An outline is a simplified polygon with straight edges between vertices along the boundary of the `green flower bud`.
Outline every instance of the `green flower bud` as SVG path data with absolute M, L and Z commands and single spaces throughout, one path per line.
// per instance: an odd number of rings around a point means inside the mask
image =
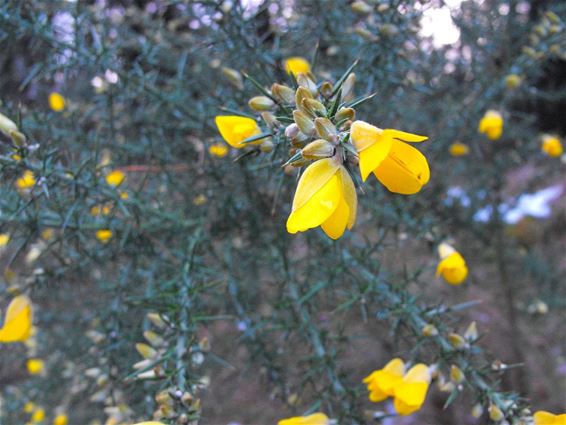
M 272 99 L 271 99 L 266 96 L 255 96 L 249 100 L 248 105 L 255 111 L 266 111 L 272 108 L 275 104 Z
M 333 143 L 337 143 L 337 135 L 338 133 L 333 123 L 327 118 L 319 118 L 321 117 L 315 119 L 314 124 L 317 133 L 320 137 Z
M 331 157 L 335 154 L 335 149 L 333 145 L 327 141 L 322 139 L 318 139 L 309 143 L 303 148 L 301 152 L 303 157 L 307 159 L 321 159 Z
M 315 99 L 303 99 L 301 111 L 302 110 L 314 117 L 319 116 L 326 116 L 327 112 L 326 108 L 322 103 Z
M 239 71 L 226 67 L 222 67 L 221 70 L 222 74 L 226 77 L 233 86 L 242 91 L 244 87 L 243 78 Z
M 275 83 L 271 86 L 271 92 L 273 96 L 281 102 L 285 104 L 294 104 L 295 94 L 294 90 L 287 86 Z
M 315 124 L 311 119 L 305 112 L 298 110 L 294 110 L 293 115 L 295 122 L 301 132 L 308 136 L 314 135 L 315 131 Z

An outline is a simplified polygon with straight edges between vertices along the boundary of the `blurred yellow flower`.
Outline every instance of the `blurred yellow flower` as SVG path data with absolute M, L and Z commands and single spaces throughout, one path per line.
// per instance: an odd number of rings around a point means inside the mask
M 35 408 L 35 404 L 33 402 L 29 401 L 24 404 L 23 411 L 26 413 L 32 413 Z
M 423 154 L 405 142 L 420 142 L 429 139 L 425 136 L 421 136 L 392 129 L 381 129 L 362 121 L 355 121 L 351 127 L 351 139 L 359 154 L 359 163 L 361 175 L 364 182 L 372 172 L 383 185 L 392 192 L 403 194 L 413 194 L 419 192 L 424 185 L 429 181 L 430 173 L 427 161 Z
M 207 197 L 203 194 L 200 194 L 193 198 L 193 204 L 196 206 L 200 206 L 204 205 L 207 201 Z
M 288 74 L 292 74 L 296 77 L 299 74 L 305 74 L 310 72 L 311 68 L 309 62 L 305 58 L 299 57 L 289 57 L 284 60 L 283 63 L 285 70 Z
M 45 365 L 43 360 L 35 358 L 31 358 L 33 359 L 28 359 L 26 363 L 26 367 L 28 371 L 29 374 L 34 375 L 40 374 L 44 369 Z
M 342 236 L 346 228 L 351 229 L 356 222 L 357 198 L 355 187 L 351 178 L 346 169 L 334 158 L 327 158 L 315 162 L 308 166 L 300 178 L 293 200 L 292 211 L 288 218 L 286 226 L 289 233 L 293 234 L 320 226 L 325 233 L 332 239 L 337 239 Z
M 373 372 L 362 381 L 367 384 L 367 386 L 369 393 L 369 400 L 376 403 L 384 400 L 391 396 L 394 396 L 394 387 L 402 381 L 405 365 L 402 359 L 398 358 L 394 358 L 383 368 Z
M 52 239 L 54 235 L 54 230 L 50 228 L 47 228 L 43 230 L 40 235 L 43 240 L 48 241 Z
M 53 421 L 53 425 L 67 425 L 68 423 L 68 418 L 66 414 L 61 413 L 56 416 Z
M 120 199 L 125 200 L 129 199 L 129 193 L 126 191 L 120 191 L 119 194 Z
M 10 235 L 6 233 L 1 233 L 0 236 L 0 247 L 4 247 L 5 246 L 9 243 L 10 239 Z
M 125 179 L 126 178 L 125 174 L 122 171 L 118 170 L 114 170 L 107 174 L 106 177 L 106 183 L 111 186 L 113 187 L 117 187 L 121 185 Z
M 31 420 L 33 423 L 37 423 L 42 422 L 45 418 L 45 410 L 42 408 L 37 408 L 33 413 L 31 419 Z
M 424 364 L 417 364 L 410 369 L 403 377 L 401 382 L 394 386 L 394 407 L 398 414 L 403 415 L 409 415 L 420 409 L 425 400 L 431 378 L 429 367 Z
M 451 155 L 455 157 L 464 156 L 468 154 L 469 152 L 469 147 L 465 144 L 460 142 L 456 142 L 452 144 L 451 144 L 449 148 L 449 151 Z
M 0 328 L 0 343 L 23 342 L 27 340 L 31 334 L 33 316 L 31 302 L 27 296 L 23 295 L 18 295 L 10 303 L 8 307 L 2 328 Z
M 26 170 L 16 181 L 16 187 L 21 190 L 24 190 L 32 188 L 36 183 L 36 180 L 34 174 L 31 170 Z
M 563 152 L 563 148 L 562 144 L 560 140 L 557 136 L 549 135 L 542 135 L 542 146 L 541 148 L 543 152 L 552 157 L 557 157 L 561 156 Z
M 223 158 L 224 157 L 228 154 L 229 150 L 227 146 L 225 144 L 221 143 L 216 143 L 209 146 L 208 150 L 210 155 L 215 156 L 219 158 Z
M 220 133 L 224 140 L 231 146 L 238 149 L 242 148 L 247 144 L 241 143 L 245 140 L 253 136 L 259 135 L 261 132 L 255 120 L 251 118 L 238 116 L 215 116 L 215 122 Z M 252 144 L 261 144 L 263 140 L 260 140 L 249 143 Z
M 278 425 L 327 425 L 330 423 L 330 419 L 323 413 L 318 412 L 307 416 L 295 417 L 285 419 L 278 421 Z
M 513 89 L 517 87 L 521 84 L 522 80 L 522 79 L 519 75 L 515 74 L 510 74 L 506 76 L 505 81 L 506 87 L 509 89 Z
M 90 212 L 91 216 L 108 215 L 111 211 L 111 206 L 106 204 L 102 204 L 104 205 L 96 205 L 91 207 Z
M 113 232 L 111 230 L 107 229 L 99 229 L 101 230 L 97 230 L 95 235 L 97 240 L 104 244 L 108 242 L 113 236 Z
M 441 243 L 438 248 L 439 255 L 441 260 L 437 267 L 436 276 L 442 276 L 447 283 L 454 285 L 460 285 L 466 278 L 468 273 L 468 269 L 464 258 L 452 247 L 445 243 Z
M 65 99 L 60 93 L 56 92 L 51 92 L 48 98 L 49 105 L 52 110 L 56 112 L 58 112 L 62 111 L 65 107 L 66 102 Z
M 480 121 L 478 129 L 479 132 L 484 134 L 491 140 L 496 140 L 500 139 L 503 131 L 503 118 L 500 112 L 493 110 L 488 110 L 485 114 Z
M 561 414 L 557 415 L 550 413 L 546 411 L 537 411 L 534 415 L 534 425 L 566 425 L 566 413 Z

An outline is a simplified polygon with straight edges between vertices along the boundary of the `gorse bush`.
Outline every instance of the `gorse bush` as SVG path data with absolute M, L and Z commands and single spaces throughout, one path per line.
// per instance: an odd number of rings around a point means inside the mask
M 0 131 L 1 151 L 0 244 L 3 274 L 0 284 L 0 424 L 240 424 L 318 425 L 341 424 L 565 424 L 561 313 L 564 308 L 563 206 L 551 203 L 564 195 L 563 166 L 566 40 L 565 5 L 560 2 L 498 0 L 474 1 L 315 0 L 213 1 L 27 1 L 7 0 L 0 5 Z

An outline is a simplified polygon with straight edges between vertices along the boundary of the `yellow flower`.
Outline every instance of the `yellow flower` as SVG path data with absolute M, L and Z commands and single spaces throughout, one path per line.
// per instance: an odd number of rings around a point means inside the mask
M 311 68 L 309 62 L 305 58 L 299 57 L 290 57 L 285 59 L 283 63 L 285 70 L 288 74 L 293 74 L 295 77 L 299 74 L 305 74 L 310 72 Z
M 542 135 L 542 151 L 549 156 L 554 157 L 558 157 L 562 155 L 563 151 L 563 147 L 561 142 L 559 138 L 555 136 L 549 135 Z
M 40 235 L 43 240 L 48 241 L 52 239 L 54 235 L 54 230 L 50 228 L 47 228 L 43 230 Z
M 452 247 L 445 243 L 441 243 L 438 249 L 441 260 L 437 267 L 436 276 L 442 276 L 447 283 L 454 285 L 460 285 L 466 278 L 468 273 L 468 269 L 464 258 Z
M 196 206 L 200 206 L 204 205 L 207 201 L 207 197 L 203 194 L 200 194 L 193 198 L 193 204 Z
M 497 140 L 501 137 L 503 130 L 503 118 L 500 112 L 493 110 L 488 110 L 485 114 L 480 121 L 478 131 L 484 134 L 491 140 Z
M 394 407 L 398 414 L 403 415 L 409 415 L 420 409 L 425 400 L 431 378 L 429 367 L 424 364 L 417 364 L 410 369 L 403 377 L 401 382 L 394 386 Z
M 368 391 L 370 392 L 369 397 L 370 401 L 375 402 L 380 402 L 394 395 L 394 387 L 402 381 L 405 366 L 403 361 L 399 358 L 395 358 L 388 363 L 384 368 L 373 372 L 362 381 L 367 384 Z
M 5 246 L 9 243 L 10 239 L 10 235 L 6 233 L 2 233 L 1 235 L 0 233 L 0 247 L 4 247 Z
M 522 80 L 522 79 L 519 75 L 515 74 L 510 74 L 506 76 L 505 81 L 506 87 L 509 89 L 513 89 L 517 87 L 521 84 Z
M 33 413 L 31 419 L 32 422 L 37 423 L 41 422 L 44 420 L 45 416 L 45 410 L 42 408 L 37 408 Z
M 537 411 L 534 415 L 534 425 L 566 425 L 566 413 L 555 415 L 545 411 Z
M 381 129 L 362 121 L 355 121 L 351 127 L 351 139 L 359 154 L 359 162 L 361 177 L 365 181 L 372 172 L 383 185 L 392 192 L 403 194 L 413 194 L 419 192 L 424 185 L 429 181 L 430 171 L 426 158 L 416 149 L 404 142 L 422 142 L 428 138 L 392 129 Z
M 120 199 L 125 200 L 129 199 L 129 195 L 127 191 L 120 191 L 119 194 Z
M 342 236 L 346 228 L 351 229 L 355 223 L 357 206 L 357 197 L 354 184 L 346 169 L 333 158 L 327 158 L 315 162 L 307 167 L 300 179 L 293 200 L 292 211 L 287 221 L 287 231 L 292 234 L 321 226 L 323 231 L 332 239 L 337 239 Z
M 108 242 L 113 236 L 113 232 L 111 230 L 107 229 L 99 229 L 101 230 L 97 230 L 95 235 L 97 240 L 104 244 Z
M 53 425 L 67 425 L 68 423 L 68 418 L 66 414 L 61 413 L 56 416 L 53 421 Z
M 29 401 L 24 404 L 23 411 L 26 413 L 32 413 L 35 408 L 35 404 L 33 402 Z
M 36 181 L 34 174 L 31 170 L 26 170 L 16 181 L 16 187 L 19 189 L 24 190 L 32 188 L 35 185 Z
M 219 131 L 225 141 L 231 146 L 238 149 L 242 148 L 247 144 L 241 143 L 246 139 L 257 135 L 261 132 L 255 120 L 251 118 L 238 116 L 215 116 L 215 122 Z M 261 144 L 263 140 L 259 140 L 249 144 Z
M 33 358 L 27 360 L 26 365 L 28 372 L 32 375 L 36 375 L 41 373 L 44 369 L 45 364 L 43 360 L 35 358 Z
M 111 211 L 111 206 L 106 204 L 107 205 L 101 204 L 103 205 L 96 205 L 91 207 L 90 212 L 91 216 L 108 215 Z
M 295 417 L 288 418 L 278 421 L 278 425 L 328 425 L 330 422 L 329 418 L 323 413 L 315 413 L 307 416 Z
M 121 185 L 125 179 L 126 178 L 125 174 L 122 171 L 118 170 L 114 170 L 107 174 L 106 177 L 106 183 L 111 186 L 113 187 L 117 187 Z
M 50 94 L 48 99 L 50 108 L 54 111 L 58 112 L 62 111 L 65 107 L 66 102 L 64 97 L 59 93 L 55 92 L 50 93 Z
M 21 295 L 14 298 L 10 303 L 7 310 L 3 326 L 0 330 L 0 342 L 8 343 L 11 342 L 24 342 L 30 337 L 32 328 L 32 308 L 30 299 L 26 295 Z
M 225 144 L 221 143 L 216 143 L 209 146 L 208 150 L 210 155 L 220 158 L 224 157 L 228 154 L 229 150 L 227 146 Z
M 469 148 L 467 145 L 460 142 L 456 142 L 452 144 L 451 144 L 449 148 L 449 151 L 452 156 L 457 157 L 467 155 L 469 152 Z

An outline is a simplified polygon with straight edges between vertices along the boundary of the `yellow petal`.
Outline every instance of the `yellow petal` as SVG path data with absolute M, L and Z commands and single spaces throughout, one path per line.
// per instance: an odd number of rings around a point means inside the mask
M 503 118 L 501 114 L 497 111 L 493 110 L 488 110 L 480 121 L 478 129 L 479 133 L 484 133 L 491 140 L 496 140 L 500 138 L 502 134 L 503 130 Z
M 428 383 L 422 382 L 417 382 L 415 383 L 402 383 L 396 387 L 395 392 L 394 407 L 398 414 L 403 415 L 409 415 L 420 409 L 425 400 L 428 387 Z
M 53 425 L 67 425 L 68 423 L 68 416 L 65 414 L 59 414 L 54 418 L 53 423 Z
M 383 133 L 383 130 L 366 122 L 358 120 L 351 124 L 350 135 L 352 142 L 356 148 L 357 152 L 362 152 L 371 146 L 379 140 Z
M 429 383 L 431 379 L 430 370 L 428 366 L 424 364 L 420 363 L 412 367 L 404 376 L 403 381 L 408 383 L 423 382 Z
M 260 134 L 260 130 L 255 120 L 251 118 L 238 116 L 215 116 L 215 122 L 221 135 L 228 144 L 235 148 L 242 148 L 246 145 L 241 142 L 248 138 Z M 262 140 L 257 141 L 251 144 L 261 144 Z
M 330 158 L 317 161 L 308 166 L 300 178 L 293 200 L 292 210 L 298 209 L 304 205 L 317 192 L 334 176 L 339 168 L 339 164 L 331 158 Z
M 534 425 L 566 425 L 566 414 L 555 415 L 546 411 L 537 411 L 534 415 Z
M 396 193 L 405 194 L 413 194 L 419 192 L 424 185 L 429 181 L 430 175 L 429 167 L 426 158 L 415 148 L 403 142 L 393 139 L 390 151 L 388 155 L 374 172 L 379 181 L 391 191 Z
M 392 144 L 392 139 L 387 137 L 380 136 L 378 141 L 363 151 L 359 153 L 359 161 L 360 173 L 363 181 L 366 181 L 367 177 L 378 168 L 387 157 L 390 152 Z
M 347 170 L 341 165 L 338 172 L 342 182 L 342 188 L 344 201 L 345 201 L 349 208 L 349 216 L 347 224 L 348 229 L 352 229 L 356 221 L 357 211 L 357 198 L 356 189 L 352 179 Z
M 342 236 L 347 226 L 350 213 L 350 210 L 346 202 L 341 198 L 335 211 L 331 214 L 329 218 L 320 225 L 323 230 L 331 239 L 336 240 Z
M 294 417 L 278 421 L 278 425 L 328 425 L 330 419 L 323 413 L 316 413 L 306 416 L 298 417 Z
M 387 135 L 394 139 L 396 139 L 407 142 L 423 142 L 429 138 L 426 136 L 422 136 L 414 134 L 393 129 L 386 129 L 382 132 Z
M 306 73 L 310 72 L 310 66 L 309 62 L 305 59 L 301 57 L 290 57 L 284 60 L 284 68 L 288 74 L 292 74 L 296 77 L 300 73 L 306 74 Z
M 399 358 L 395 358 L 388 363 L 383 369 L 377 370 L 365 378 L 362 382 L 366 383 L 370 392 L 370 401 L 377 402 L 384 400 L 389 396 L 394 395 L 394 387 L 402 381 L 404 369 L 404 362 Z
M 436 276 L 442 275 L 445 281 L 453 285 L 458 285 L 462 283 L 466 278 L 468 273 L 468 269 L 464 259 L 459 252 L 453 252 L 445 258 L 440 261 L 437 267 Z
M 22 342 L 27 340 L 31 336 L 32 320 L 32 311 L 31 302 L 27 296 L 21 295 L 14 298 L 9 305 L 8 308 L 3 326 L 0 330 L 0 342 L 8 343 L 9 342 Z

